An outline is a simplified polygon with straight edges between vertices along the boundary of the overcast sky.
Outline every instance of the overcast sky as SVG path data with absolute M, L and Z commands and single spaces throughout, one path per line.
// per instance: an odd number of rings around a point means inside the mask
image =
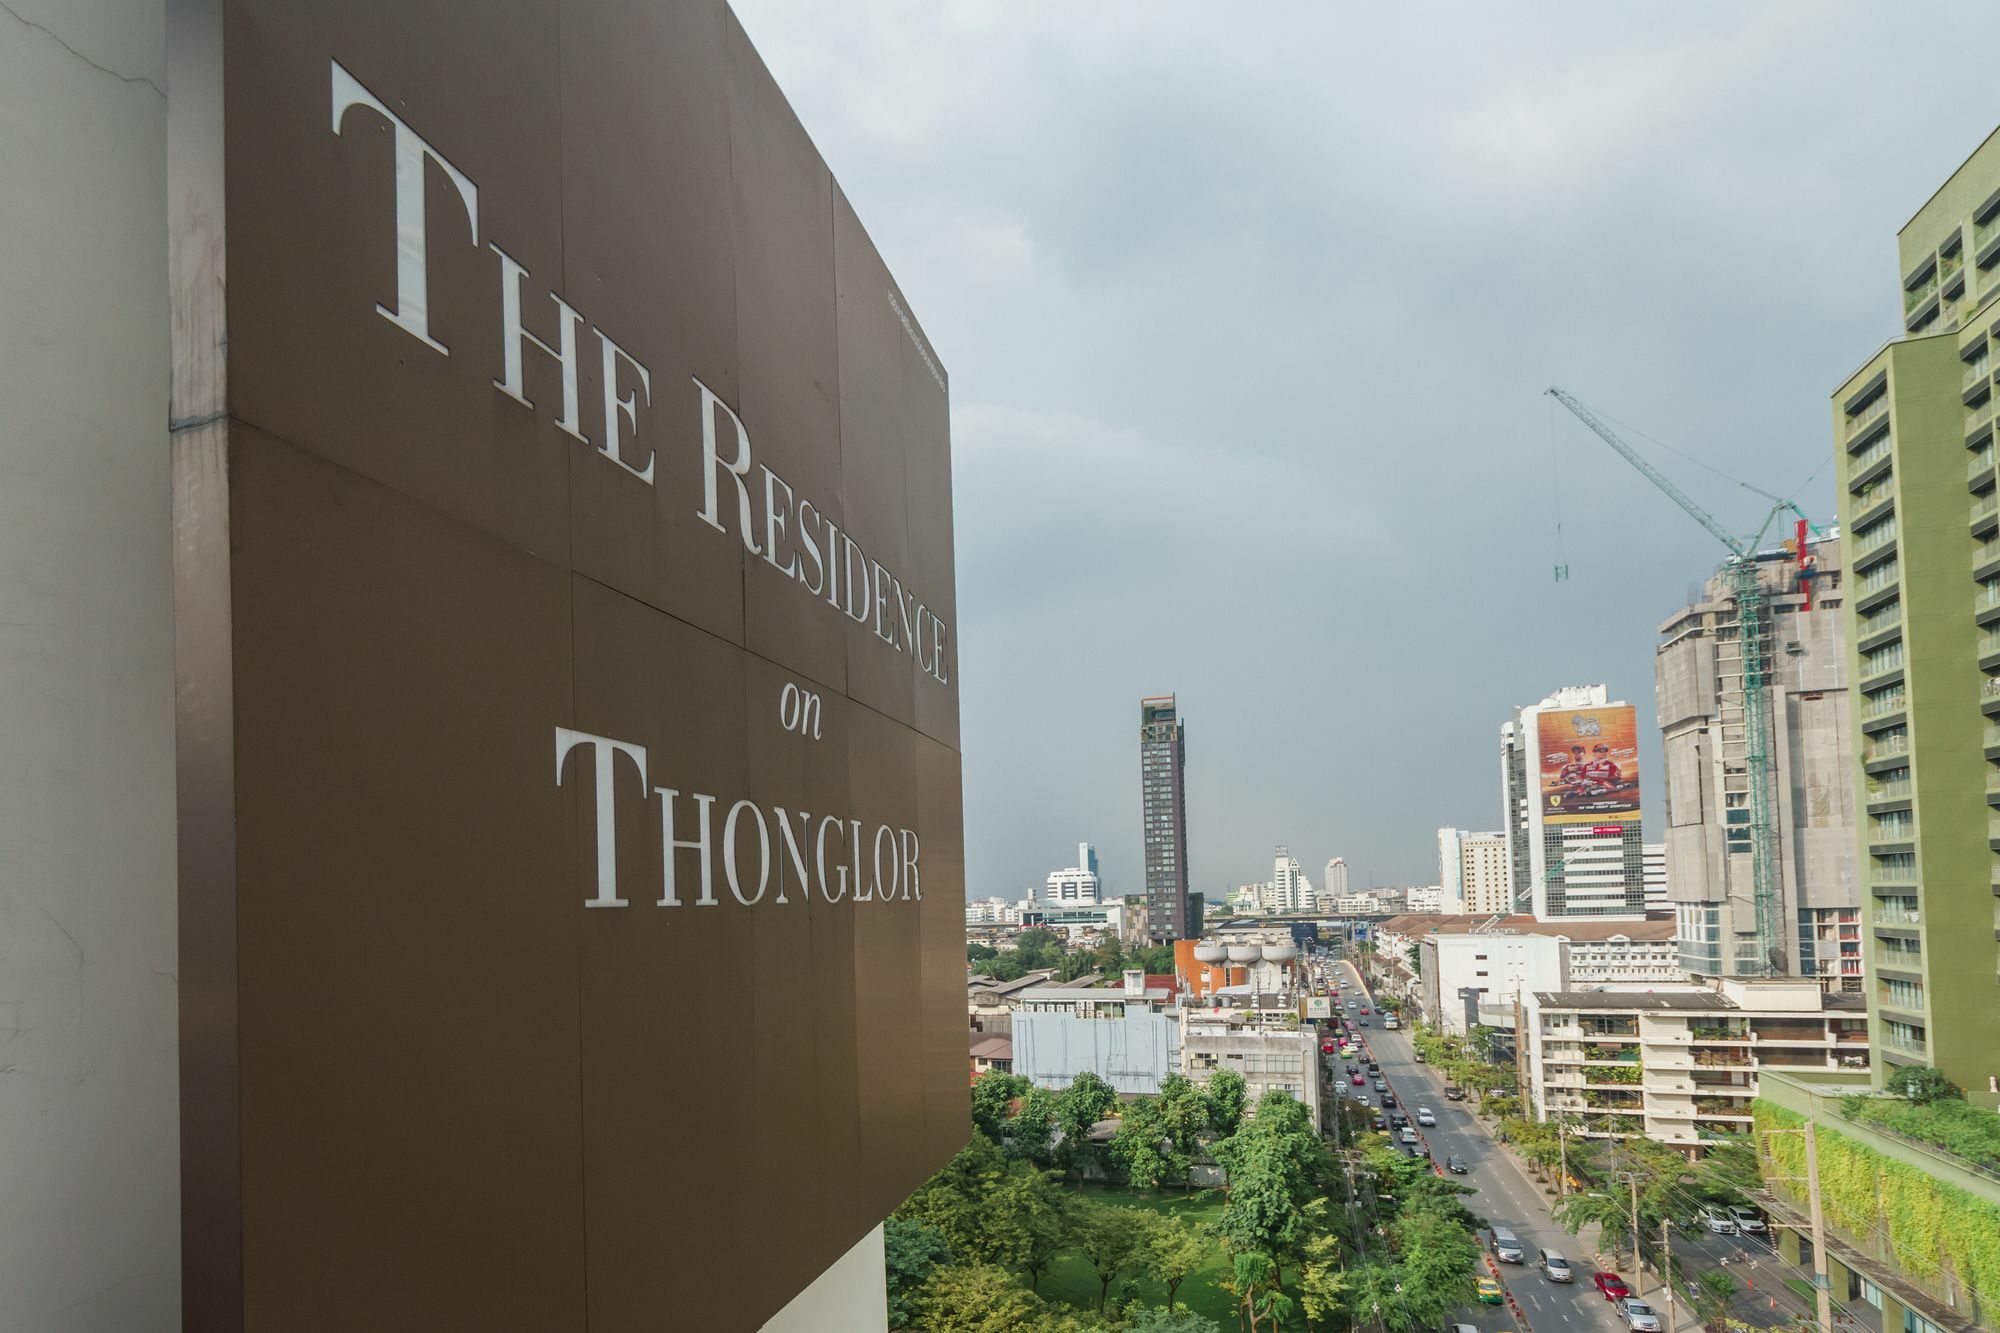
M 1900 327 L 1895 232 L 2000 120 L 2000 103 L 1976 68 L 2000 32 L 1992 4 L 1414 5 L 737 0 L 738 12 L 876 240 L 951 373 L 969 896 L 1019 895 L 1092 839 L 1114 892 L 1140 887 L 1137 699 L 1175 691 L 1188 723 L 1189 858 L 1197 891 L 1268 878 L 1272 844 L 1287 843 L 1316 883 L 1329 855 L 1345 856 L 1355 885 L 1436 881 L 1435 827 L 1498 827 L 1497 729 L 1509 711 L 1564 683 L 1602 681 L 1639 708 L 1649 827 L 1662 817 L 1652 666 L 1657 627 L 1714 568 L 1720 547 L 1540 391 L 1554 383 L 1669 446 L 1771 491 L 1800 494 L 1814 516 L 1832 522 L 1830 392 Z M 1732 528 L 1755 529 L 1765 502 L 1650 444 L 1650 457 Z M 1553 582 L 1559 511 L 1570 581 Z

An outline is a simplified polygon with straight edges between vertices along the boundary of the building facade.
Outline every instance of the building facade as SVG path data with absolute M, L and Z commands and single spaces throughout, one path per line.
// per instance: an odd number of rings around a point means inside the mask
M 1645 881 L 1645 900 L 1648 913 L 1671 912 L 1673 908 L 1669 886 L 1669 879 L 1665 843 L 1647 843 L 1642 846 Z
M 1045 1088 L 1064 1089 L 1082 1072 L 1094 1072 L 1122 1094 L 1157 1094 L 1165 1076 L 1179 1068 L 1180 1029 L 1172 987 L 1149 986 L 1143 972 L 1127 971 L 1118 985 L 1093 987 L 1049 983 L 1019 991 L 1011 1017 L 1012 1071 Z
M 1440 900 L 1434 908 L 1421 908 L 1412 902 L 1410 911 L 1430 910 L 1448 914 L 1509 914 L 1514 910 L 1508 836 L 1505 832 L 1472 832 L 1442 827 L 1438 831 L 1439 852 Z
M 1748 1132 L 1760 1069 L 1851 1071 L 1868 1066 L 1867 1021 L 1860 996 L 1825 993 L 1812 979 L 1724 979 L 1705 987 L 1536 992 L 1523 997 L 1520 1057 L 1536 1119 L 1562 1118 L 1572 1132 L 1589 1137 L 1645 1137 L 1695 1153 L 1710 1138 Z
M 1077 865 L 1050 873 L 1037 896 L 1038 900 L 1052 904 L 1085 905 L 1098 903 L 1101 892 L 1101 883 L 1097 869 L 1097 857 L 1094 849 L 1088 842 L 1079 844 Z
M 1856 701 L 1854 795 L 1860 809 L 1858 851 L 1868 906 L 1867 988 L 1877 1064 L 1932 1064 L 1987 1107 L 2000 1103 L 2000 943 L 1995 892 L 2000 884 L 2000 618 L 2000 498 L 1995 491 L 1995 348 L 2000 329 L 2000 135 L 1989 137 L 1899 233 L 1905 338 L 1888 344 L 1835 391 L 1832 402 L 1841 519 L 1851 572 L 1845 616 Z
M 1767 609 L 1759 624 L 1771 667 L 1764 687 L 1773 777 L 1780 956 L 1773 960 L 1760 937 L 1753 868 L 1751 781 L 1745 736 L 1744 674 L 1740 652 L 1741 616 L 1729 574 L 1711 576 L 1699 598 L 1661 624 L 1655 664 L 1657 713 L 1663 739 L 1666 777 L 1666 875 L 1680 927 L 1684 966 L 1700 976 L 1812 975 L 1835 989 L 1861 989 L 1860 895 L 1856 863 L 1847 649 L 1842 620 L 1845 594 L 1841 539 L 1807 536 L 1759 554 L 1757 569 Z
M 1630 705 L 1611 701 L 1606 685 L 1563 687 L 1534 705 L 1518 709 L 1501 730 L 1502 790 L 1509 860 L 1510 888 L 1516 911 L 1530 911 L 1537 919 L 1642 917 L 1646 908 L 1636 742 Z
M 1141 700 L 1140 752 L 1147 939 L 1163 943 L 1188 937 L 1194 927 L 1190 921 L 1186 834 L 1185 785 L 1185 729 L 1173 695 Z
M 1343 858 L 1337 856 L 1330 859 L 1325 866 L 1324 879 L 1317 893 L 1317 910 L 1329 912 L 1334 910 L 1334 904 L 1348 893 L 1349 874 L 1348 867 Z
M 1282 913 L 1308 912 L 1314 909 L 1315 903 L 1311 882 L 1304 876 L 1299 861 L 1290 855 L 1287 848 L 1282 845 L 1276 848 L 1274 856 L 1274 874 L 1271 883 L 1271 910 Z

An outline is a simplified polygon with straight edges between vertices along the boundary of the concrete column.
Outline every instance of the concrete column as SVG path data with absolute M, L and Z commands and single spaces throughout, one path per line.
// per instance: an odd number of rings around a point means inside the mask
M 174 682 L 167 402 L 168 356 L 164 16 L 160 0 L 8 0 L 0 9 L 0 385 L 0 907 L 0 1329 L 54 1333 L 142 1333 L 179 1328 Z

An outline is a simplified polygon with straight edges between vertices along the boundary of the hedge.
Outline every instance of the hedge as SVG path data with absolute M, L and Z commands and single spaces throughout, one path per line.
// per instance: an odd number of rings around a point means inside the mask
M 2000 1115 L 1955 1098 L 1919 1104 L 1896 1098 L 1855 1096 L 1842 1100 L 1842 1113 L 1849 1118 L 1885 1126 L 1906 1137 L 1928 1143 L 1990 1170 L 2000 1171 Z
M 1853 1237 L 1866 1237 L 1880 1226 L 1885 1231 L 1898 1264 L 1915 1276 L 1932 1279 L 1950 1275 L 1977 1298 L 1984 1312 L 2000 1311 L 2000 1207 L 1849 1138 L 1821 1124 L 1817 1136 L 1822 1205 L 1830 1222 Z M 1805 1148 L 1801 1135 L 1773 1132 L 1801 1128 L 1805 1120 L 1795 1113 L 1759 1099 L 1751 1104 L 1756 1130 L 1767 1144 L 1774 1175 L 1803 1179 Z

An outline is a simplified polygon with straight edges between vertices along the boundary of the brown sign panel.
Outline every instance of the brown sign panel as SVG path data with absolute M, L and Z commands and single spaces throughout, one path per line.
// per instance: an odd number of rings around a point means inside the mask
M 180 602 L 186 1324 L 199 1329 L 755 1329 L 856 1241 L 968 1136 L 962 1004 L 963 864 L 947 379 L 911 308 L 732 15 L 719 2 L 196 0 L 173 15 L 177 578 Z

